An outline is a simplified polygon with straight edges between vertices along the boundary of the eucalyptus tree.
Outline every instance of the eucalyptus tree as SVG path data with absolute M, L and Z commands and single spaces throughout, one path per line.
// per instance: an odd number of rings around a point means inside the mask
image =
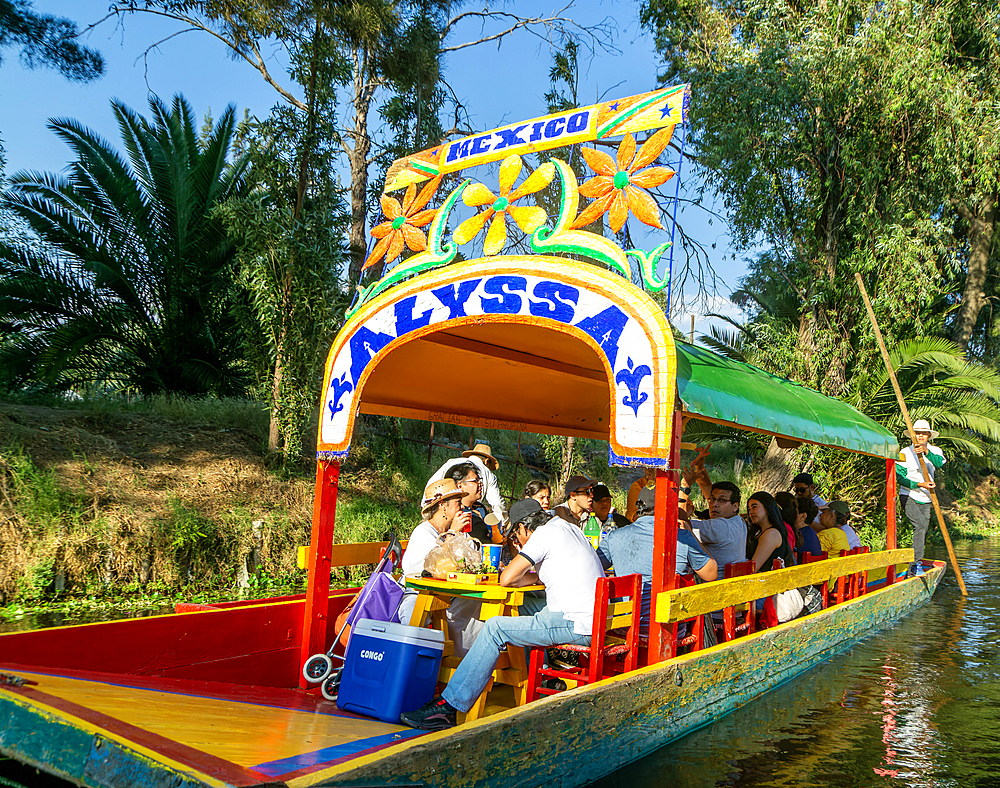
M 343 66 L 341 101 L 350 109 L 340 127 L 339 144 L 350 168 L 350 222 L 348 236 L 351 253 L 350 280 L 359 280 L 366 247 L 365 223 L 367 203 L 378 194 L 369 189 L 369 169 L 397 152 L 402 138 L 410 151 L 438 143 L 449 134 L 472 133 L 460 101 L 451 101 L 452 123 L 439 120 L 449 91 L 443 80 L 442 59 L 452 52 L 487 44 L 499 45 L 510 36 L 523 31 L 551 42 L 573 34 L 589 48 L 610 46 L 613 27 L 609 19 L 587 28 L 576 23 L 570 14 L 572 0 L 553 13 L 520 13 L 504 2 L 459 11 L 461 4 L 445 0 L 366 0 L 344 3 L 327 0 L 129 0 L 112 3 L 109 15 L 121 18 L 140 11 L 166 17 L 219 39 L 279 93 L 283 100 L 307 116 L 309 103 L 303 96 L 308 84 L 309 72 L 291 70 L 292 86 L 273 73 L 264 52 L 274 41 L 288 51 L 323 31 L 335 45 L 330 54 Z M 388 122 L 389 136 L 376 133 L 371 122 L 371 112 L 378 111 Z M 465 29 L 477 31 L 466 40 L 456 40 Z
M 746 251 L 762 243 L 772 248 L 775 262 L 796 302 L 795 350 L 802 367 L 797 377 L 832 395 L 844 394 L 856 364 L 864 365 L 866 321 L 855 290 L 853 272 L 863 271 L 877 296 L 876 307 L 896 340 L 927 330 L 913 321 L 953 283 L 952 269 L 960 253 L 950 235 L 945 180 L 934 176 L 927 160 L 944 152 L 934 143 L 932 122 L 915 122 L 933 87 L 922 81 L 903 92 L 894 74 L 909 57 L 910 34 L 924 19 L 927 6 L 902 0 L 786 3 L 782 0 L 729 1 L 689 0 L 645 0 L 641 13 L 644 24 L 654 31 L 664 67 L 664 80 L 691 80 L 696 97 L 691 111 L 696 159 L 706 188 L 722 198 L 736 245 Z
M 191 106 L 178 95 L 169 108 L 157 98 L 150 99 L 151 119 L 144 118 L 120 102 L 111 102 L 123 141 L 124 155 L 94 133 L 73 120 L 52 120 L 49 126 L 75 154 L 66 175 L 27 172 L 14 174 L 4 197 L 7 209 L 30 226 L 43 245 L 26 249 L 0 241 L 0 319 L 11 340 L 0 350 L 0 365 L 15 373 L 19 384 L 41 383 L 61 389 L 87 385 L 144 395 L 162 392 L 230 395 L 243 393 L 248 380 L 233 313 L 236 294 L 231 278 L 235 247 L 213 210 L 227 200 L 249 193 L 245 158 L 228 161 L 235 127 L 234 110 L 231 106 L 201 139 Z
M 0 0 L 0 65 L 4 49 L 18 48 L 21 62 L 26 67 L 31 69 L 43 66 L 56 69 L 68 79 L 81 82 L 92 81 L 104 73 L 104 60 L 98 51 L 82 45 L 78 40 L 78 30 L 76 24 L 69 19 L 35 11 L 30 0 Z

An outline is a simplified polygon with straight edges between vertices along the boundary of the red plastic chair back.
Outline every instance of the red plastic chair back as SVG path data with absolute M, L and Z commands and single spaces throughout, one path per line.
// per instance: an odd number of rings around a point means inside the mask
M 581 684 L 591 683 L 613 675 L 634 670 L 638 666 L 642 578 L 640 574 L 598 578 L 595 593 L 594 621 L 590 645 L 586 646 L 568 644 L 558 647 L 578 653 L 581 664 L 575 668 L 560 669 L 544 666 L 545 647 L 535 647 L 530 649 L 527 701 L 535 700 L 541 695 L 552 695 L 560 690 L 540 687 L 542 678 L 556 678 Z M 625 632 L 625 643 L 606 643 L 608 632 L 612 629 Z M 613 598 L 625 601 L 612 602 Z

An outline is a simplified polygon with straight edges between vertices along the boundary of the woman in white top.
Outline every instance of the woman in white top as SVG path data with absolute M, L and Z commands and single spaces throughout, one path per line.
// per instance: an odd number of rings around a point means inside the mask
M 413 530 L 402 560 L 402 568 L 405 575 L 420 577 L 423 572 L 426 556 L 437 545 L 440 536 L 457 526 L 456 519 L 462 508 L 462 500 L 467 494 L 453 478 L 444 478 L 430 483 L 425 490 L 421 510 L 423 521 Z M 454 645 L 454 653 L 460 656 L 466 653 L 482 628 L 482 623 L 479 619 L 480 601 L 475 599 L 456 598 L 445 613 Z M 406 593 L 399 607 L 399 619 L 401 623 L 410 624 L 417 597 L 417 593 Z

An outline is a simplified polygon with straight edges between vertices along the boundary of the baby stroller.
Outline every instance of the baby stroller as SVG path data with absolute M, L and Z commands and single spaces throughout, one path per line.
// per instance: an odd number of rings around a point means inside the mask
M 339 688 L 347 648 L 350 642 L 350 632 L 348 632 L 344 651 L 345 656 L 335 655 L 334 651 L 341 642 L 345 632 L 359 619 L 394 622 L 405 592 L 391 576 L 392 571 L 400 564 L 403 550 L 395 534 L 393 533 L 380 561 L 364 586 L 348 605 L 349 613 L 327 653 L 312 655 L 305 663 L 302 670 L 304 678 L 310 683 L 320 683 L 321 694 L 329 700 L 336 700 Z M 333 659 L 340 660 L 340 666 L 334 670 Z

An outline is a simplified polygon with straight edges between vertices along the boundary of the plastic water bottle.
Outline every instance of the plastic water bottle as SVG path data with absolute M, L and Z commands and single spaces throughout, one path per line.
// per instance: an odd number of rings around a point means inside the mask
M 599 547 L 601 534 L 601 526 L 595 515 L 591 514 L 588 519 L 584 527 L 584 533 L 590 540 L 595 550 Z

